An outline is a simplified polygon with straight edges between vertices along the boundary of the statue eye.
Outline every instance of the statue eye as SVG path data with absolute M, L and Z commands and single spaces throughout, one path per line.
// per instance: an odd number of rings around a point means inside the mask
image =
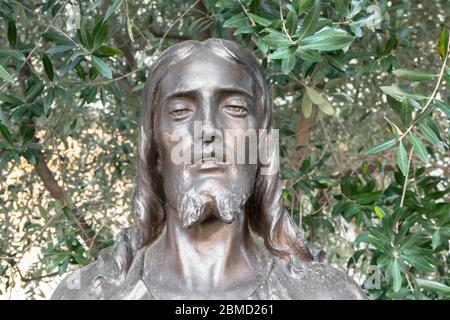
M 178 110 L 171 111 L 169 114 L 172 118 L 176 120 L 180 120 L 184 119 L 188 117 L 192 111 L 193 110 L 187 109 L 176 109 Z
M 242 106 L 236 105 L 228 105 L 224 107 L 225 112 L 233 116 L 243 116 L 247 115 L 248 112 L 246 108 Z

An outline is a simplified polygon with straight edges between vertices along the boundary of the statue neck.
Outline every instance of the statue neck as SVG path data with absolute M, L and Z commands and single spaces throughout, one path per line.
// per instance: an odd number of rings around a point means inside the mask
M 167 227 L 165 245 L 166 259 L 173 272 L 180 276 L 181 281 L 186 281 L 185 285 L 188 287 L 197 288 L 205 286 L 210 288 L 215 287 L 221 288 L 224 283 L 230 284 L 230 279 L 237 280 L 235 275 L 239 274 L 248 277 L 252 270 L 252 263 L 254 259 L 254 253 L 255 247 L 252 243 L 244 211 L 232 224 L 227 224 L 214 216 L 188 229 L 184 228 L 178 218 L 178 213 L 172 208 L 168 208 L 167 219 Z

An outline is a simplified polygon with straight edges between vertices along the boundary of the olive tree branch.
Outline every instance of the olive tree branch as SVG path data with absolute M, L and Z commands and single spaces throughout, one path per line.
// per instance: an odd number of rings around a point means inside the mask
M 445 73 L 447 63 L 450 50 L 450 36 L 449 39 L 447 47 L 447 53 L 444 59 L 438 78 L 437 82 L 435 86 L 432 94 L 427 101 L 424 107 L 420 112 L 419 115 L 424 113 L 434 99 L 437 94 L 444 75 Z M 402 141 L 402 140 L 412 129 L 417 123 L 417 119 L 411 123 L 411 124 L 401 136 L 399 136 L 398 141 Z

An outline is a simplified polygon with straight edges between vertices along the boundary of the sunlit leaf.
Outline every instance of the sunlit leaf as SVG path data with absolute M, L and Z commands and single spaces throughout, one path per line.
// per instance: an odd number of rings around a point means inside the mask
M 395 138 L 390 140 L 384 141 L 372 147 L 365 152 L 366 155 L 375 154 L 388 149 L 395 145 L 397 141 L 397 139 Z

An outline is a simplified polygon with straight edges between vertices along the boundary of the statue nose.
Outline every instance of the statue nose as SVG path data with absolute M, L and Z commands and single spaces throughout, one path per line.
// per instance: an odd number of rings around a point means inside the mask
M 217 134 L 215 131 L 218 129 L 212 128 L 209 124 L 208 126 L 204 126 L 202 132 L 202 142 L 207 143 L 213 143 L 216 139 Z

